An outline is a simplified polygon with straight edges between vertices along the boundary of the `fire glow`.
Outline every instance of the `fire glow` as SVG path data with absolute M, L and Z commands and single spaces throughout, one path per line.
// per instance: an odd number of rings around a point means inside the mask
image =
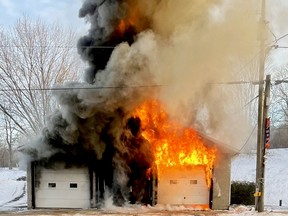
M 211 181 L 213 165 L 216 157 L 216 151 L 215 147 L 208 148 L 204 143 L 204 142 L 197 132 L 191 128 L 184 128 L 177 123 L 170 120 L 168 115 L 157 100 L 145 101 L 140 107 L 138 107 L 133 115 L 141 118 L 142 130 L 142 134 L 151 144 L 154 154 L 159 176 L 161 179 L 161 170 L 165 169 L 165 167 L 198 166 L 203 166 L 205 169 L 207 186 L 211 187 Z
M 116 26 L 116 34 L 119 34 L 120 37 L 124 37 L 122 36 L 126 34 L 125 33 L 132 31 L 136 33 L 137 32 L 138 33 L 148 28 L 148 21 L 144 14 L 142 14 L 140 10 L 137 2 L 133 0 L 128 0 L 125 5 L 127 6 L 126 8 L 126 12 L 125 16 L 121 18 Z
M 135 28 L 136 30 L 141 27 L 138 26 L 137 19 L 138 15 L 139 17 L 138 12 L 139 14 L 138 10 L 135 9 L 131 14 L 132 15 L 120 20 L 118 25 L 116 29 L 116 31 L 117 31 L 122 35 L 130 28 Z

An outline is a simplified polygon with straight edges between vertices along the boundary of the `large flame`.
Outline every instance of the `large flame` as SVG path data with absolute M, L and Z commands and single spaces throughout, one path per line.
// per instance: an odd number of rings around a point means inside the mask
M 159 176 L 161 177 L 161 170 L 165 169 L 165 167 L 190 166 L 205 166 L 207 186 L 210 187 L 211 184 L 212 170 L 215 159 L 216 151 L 215 147 L 208 148 L 204 143 L 203 139 L 199 136 L 197 132 L 191 128 L 184 128 L 177 123 L 170 120 L 166 112 L 157 100 L 150 100 L 152 101 L 147 101 L 137 108 L 134 115 L 141 119 L 142 129 L 142 135 L 151 143 L 154 154 Z

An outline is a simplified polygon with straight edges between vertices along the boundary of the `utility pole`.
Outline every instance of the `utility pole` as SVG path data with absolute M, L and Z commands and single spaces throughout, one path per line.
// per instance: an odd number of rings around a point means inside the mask
M 270 144 L 270 121 L 269 114 L 270 96 L 271 76 L 272 75 L 267 75 L 266 77 L 265 96 L 264 103 L 263 122 L 264 127 L 262 128 L 263 134 L 263 142 L 261 146 L 261 156 L 262 154 L 259 175 L 259 182 L 260 180 L 259 188 L 260 196 L 258 202 L 258 212 L 263 212 L 264 210 L 264 197 L 265 171 L 266 148 L 268 148 Z
M 259 26 L 259 36 L 260 44 L 259 67 L 259 87 L 258 110 L 258 119 L 257 142 L 257 148 L 256 181 L 255 204 L 255 210 L 257 210 L 260 212 L 264 211 L 263 195 L 260 190 L 260 185 L 262 185 L 263 186 L 261 182 L 263 180 L 259 177 L 261 177 L 262 169 L 262 157 L 264 156 L 262 151 L 263 141 L 263 101 L 264 85 L 264 81 L 265 59 L 265 46 L 264 44 L 265 40 L 264 31 L 266 23 L 266 19 L 265 15 L 266 11 L 266 1 L 262 0 L 261 13 L 260 21 Z

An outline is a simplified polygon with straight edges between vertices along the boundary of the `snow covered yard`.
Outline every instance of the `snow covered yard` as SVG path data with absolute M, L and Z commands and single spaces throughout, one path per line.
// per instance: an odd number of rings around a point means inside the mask
M 10 170 L 7 168 L 0 168 L 0 211 L 21 208 L 26 208 L 27 206 L 26 184 L 26 172 L 24 171 L 18 170 L 18 168 L 13 168 L 15 169 Z
M 265 206 L 274 208 L 280 205 L 279 204 L 280 200 L 282 200 L 282 208 L 288 208 L 288 149 L 269 149 L 266 154 L 265 181 L 265 199 Z M 231 173 L 232 181 L 244 181 L 255 182 L 256 176 L 256 153 L 249 154 L 242 154 L 235 156 L 232 162 Z
M 237 206 L 232 208 L 228 211 L 195 211 L 195 209 L 190 209 L 183 206 L 174 207 L 172 206 L 158 206 L 154 207 L 140 206 L 128 206 L 120 208 L 108 204 L 106 208 L 101 210 L 61 210 L 57 209 L 53 210 L 27 210 L 26 177 L 26 172 L 15 168 L 11 170 L 7 168 L 0 168 L 0 215 L 56 215 L 67 216 L 96 215 L 139 215 L 143 216 L 150 215 L 178 215 L 203 216 L 207 215 L 226 216 L 231 216 L 238 215 L 242 216 L 257 215 L 264 216 L 269 215 L 273 216 L 288 215 L 288 149 L 272 149 L 267 152 L 265 191 L 265 206 L 266 212 L 262 213 L 255 212 L 253 207 Z M 255 182 L 256 155 L 252 153 L 250 154 L 241 154 L 233 158 L 231 170 L 233 181 L 246 181 Z M 279 200 L 282 200 L 282 207 L 279 207 Z
M 256 212 L 251 208 L 243 206 L 239 206 L 228 211 L 197 211 L 190 209 L 182 207 L 172 207 L 170 206 L 160 207 L 159 206 L 153 207 L 135 206 L 131 207 L 128 206 L 124 207 L 115 207 L 106 209 L 98 210 L 56 210 L 58 209 L 50 210 L 44 209 L 36 210 L 32 210 L 12 211 L 0 212 L 0 215 L 32 215 L 45 216 L 49 215 L 62 216 L 84 216 L 88 215 L 92 216 L 96 215 L 111 216 L 119 215 L 120 216 L 166 216 L 204 216 L 208 215 L 213 216 L 237 216 L 235 215 L 244 216 L 251 216 L 255 215 L 262 216 L 281 216 L 288 215 L 288 211 L 286 212 L 276 212 L 268 211 L 261 213 Z

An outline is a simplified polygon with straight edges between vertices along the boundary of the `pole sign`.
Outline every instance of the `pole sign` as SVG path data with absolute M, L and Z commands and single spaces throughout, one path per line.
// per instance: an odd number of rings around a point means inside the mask
M 265 128 L 265 147 L 266 149 L 270 148 L 270 117 L 268 117 L 267 119 L 266 117 Z

